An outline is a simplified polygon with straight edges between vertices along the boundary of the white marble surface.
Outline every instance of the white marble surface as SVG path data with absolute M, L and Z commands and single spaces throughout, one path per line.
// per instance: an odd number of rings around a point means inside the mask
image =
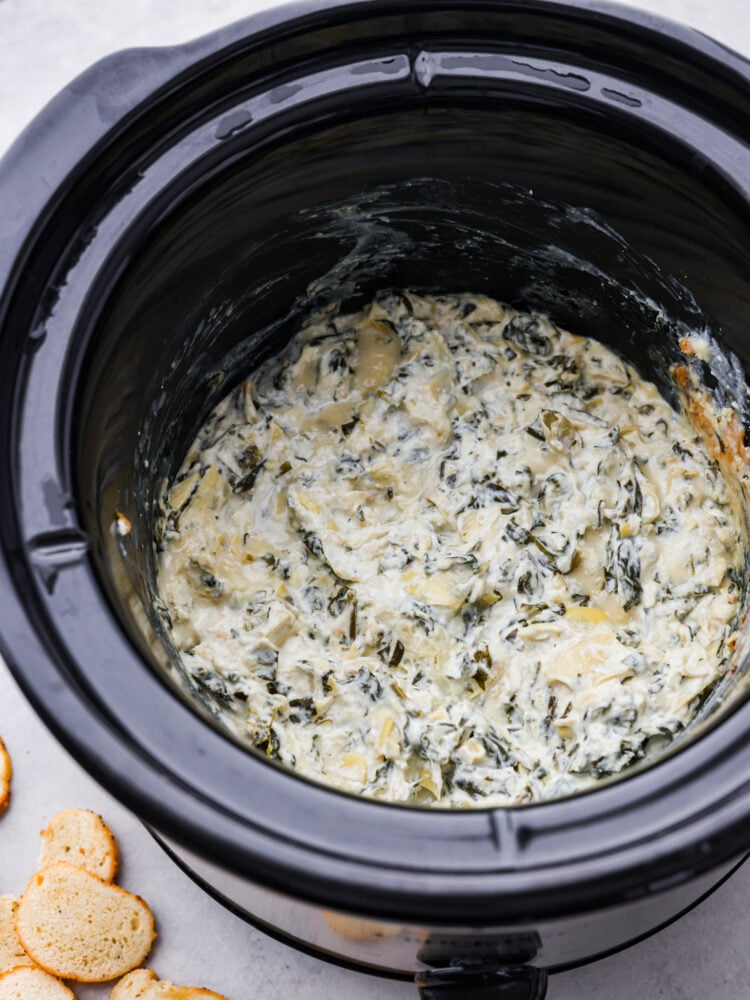
M 234 1000 L 286 1000 L 294 996 L 323 1000 L 335 995 L 350 1000 L 405 1000 L 416 995 L 414 987 L 347 972 L 299 954 L 253 930 L 207 897 L 169 861 L 138 821 L 91 780 L 44 729 L 0 661 L 0 731 L 13 756 L 15 771 L 12 806 L 0 821 L 0 892 L 20 892 L 34 868 L 38 847 L 38 832 L 56 810 L 75 805 L 102 812 L 117 834 L 123 852 L 122 885 L 147 897 L 155 912 L 160 936 L 149 961 L 161 974 L 187 984 L 204 984 Z M 257 0 L 0 0 L 0 154 L 48 99 L 85 66 L 117 49 L 142 45 L 167 45 L 193 37 L 271 5 Z M 549 993 L 550 1000 L 635 1000 L 702 1000 L 709 995 L 724 1000 L 750 999 L 750 865 L 746 867 L 702 905 L 674 926 L 617 956 L 553 979 Z M 645 0 L 639 5 L 685 21 L 750 56 L 750 7 L 747 0 Z M 77 991 L 83 1000 L 108 996 L 107 988 L 82 987 Z M 0 226 L 3 194 L 0 190 Z

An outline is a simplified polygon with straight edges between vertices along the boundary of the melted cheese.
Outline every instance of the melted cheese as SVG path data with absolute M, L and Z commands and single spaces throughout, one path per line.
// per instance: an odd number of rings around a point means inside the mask
M 399 802 L 457 807 L 528 802 L 571 793 L 624 768 L 687 727 L 701 699 L 722 673 L 743 601 L 737 582 L 746 542 L 722 476 L 693 430 L 635 370 L 600 343 L 561 331 L 544 316 L 522 314 L 484 297 L 381 295 L 367 311 L 314 323 L 301 331 L 287 350 L 228 396 L 207 420 L 167 496 L 158 584 L 170 633 L 187 675 L 226 723 L 255 747 L 311 778 L 351 792 Z

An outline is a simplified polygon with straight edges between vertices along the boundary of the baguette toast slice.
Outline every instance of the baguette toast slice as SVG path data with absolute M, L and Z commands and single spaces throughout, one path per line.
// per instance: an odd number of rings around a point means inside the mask
M 13 896 L 0 896 L 0 974 L 22 966 L 34 967 L 34 963 L 25 952 L 15 930 L 15 915 L 18 903 Z
M 110 1000 L 226 1000 L 226 998 L 208 989 L 177 986 L 168 980 L 160 980 L 152 970 L 146 969 L 137 969 L 127 975 L 115 986 L 110 995 Z
M 12 772 L 12 766 L 11 759 L 5 745 L 0 737 L 0 814 L 6 809 L 10 800 L 10 796 Z
M 39 969 L 27 967 L 18 967 L 0 974 L 0 1000 L 75 1000 L 75 995 L 69 988 L 58 979 Z
M 41 832 L 42 843 L 38 865 L 40 869 L 59 862 L 66 862 L 82 868 L 108 882 L 112 882 L 117 874 L 119 854 L 114 836 L 101 817 L 92 811 L 83 809 L 66 809 L 56 814 L 46 829 Z
M 42 969 L 60 978 L 83 982 L 103 982 L 118 978 L 140 965 L 149 953 L 155 936 L 153 916 L 148 906 L 141 898 L 103 880 L 81 868 L 63 862 L 54 864 L 34 873 L 16 909 L 15 927 L 24 950 Z

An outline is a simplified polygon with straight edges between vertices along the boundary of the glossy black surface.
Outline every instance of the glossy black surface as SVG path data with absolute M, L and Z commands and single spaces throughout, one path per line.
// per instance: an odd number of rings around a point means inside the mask
M 648 770 L 579 798 L 516 810 L 430 813 L 361 801 L 304 782 L 237 746 L 187 704 L 162 674 L 135 591 L 145 595 L 152 570 L 148 550 L 155 492 L 214 401 L 250 366 L 285 338 L 301 315 L 345 287 L 351 302 L 389 283 L 427 289 L 480 291 L 550 310 L 557 320 L 612 342 L 661 383 L 683 327 L 708 324 L 747 361 L 749 279 L 750 81 L 746 63 L 700 36 L 600 4 L 364 2 L 265 15 L 183 48 L 115 56 L 76 81 L 23 136 L 0 167 L 3 222 L 0 237 L 0 630 L 4 654 L 43 717 L 92 773 L 156 827 L 229 867 L 291 894 L 368 914 L 478 924 L 579 912 L 657 891 L 738 854 L 750 842 L 750 706 L 742 704 L 701 740 Z M 131 518 L 134 532 L 119 541 L 111 532 L 116 510 Z
M 453 968 L 432 970 L 417 977 L 421 1000 L 491 1000 L 543 1000 L 547 987 L 547 976 L 544 970 L 527 967 L 486 972 Z

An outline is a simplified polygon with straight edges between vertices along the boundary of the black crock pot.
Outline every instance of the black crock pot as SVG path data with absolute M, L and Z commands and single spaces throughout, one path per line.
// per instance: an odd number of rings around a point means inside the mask
M 732 869 L 750 846 L 750 705 L 743 696 L 743 668 L 699 733 L 651 766 L 579 797 L 516 809 L 424 811 L 361 800 L 303 781 L 235 743 L 186 692 L 149 609 L 155 497 L 211 406 L 245 372 L 285 340 L 304 314 L 342 295 L 350 305 L 384 286 L 479 292 L 551 312 L 555 320 L 615 345 L 669 393 L 668 364 L 685 329 L 708 328 L 744 361 L 750 358 L 750 64 L 696 32 L 609 3 L 494 0 L 329 0 L 271 11 L 179 48 L 133 50 L 110 57 L 73 82 L 22 135 L 0 166 L 0 631 L 4 656 L 42 718 L 90 772 L 150 825 L 181 864 L 248 920 L 318 955 L 382 975 L 416 978 L 424 996 L 542 998 L 551 972 L 603 955 L 658 927 L 696 901 Z M 731 379 L 705 372 L 714 393 L 732 393 Z M 133 523 L 129 535 L 112 530 L 118 512 Z

